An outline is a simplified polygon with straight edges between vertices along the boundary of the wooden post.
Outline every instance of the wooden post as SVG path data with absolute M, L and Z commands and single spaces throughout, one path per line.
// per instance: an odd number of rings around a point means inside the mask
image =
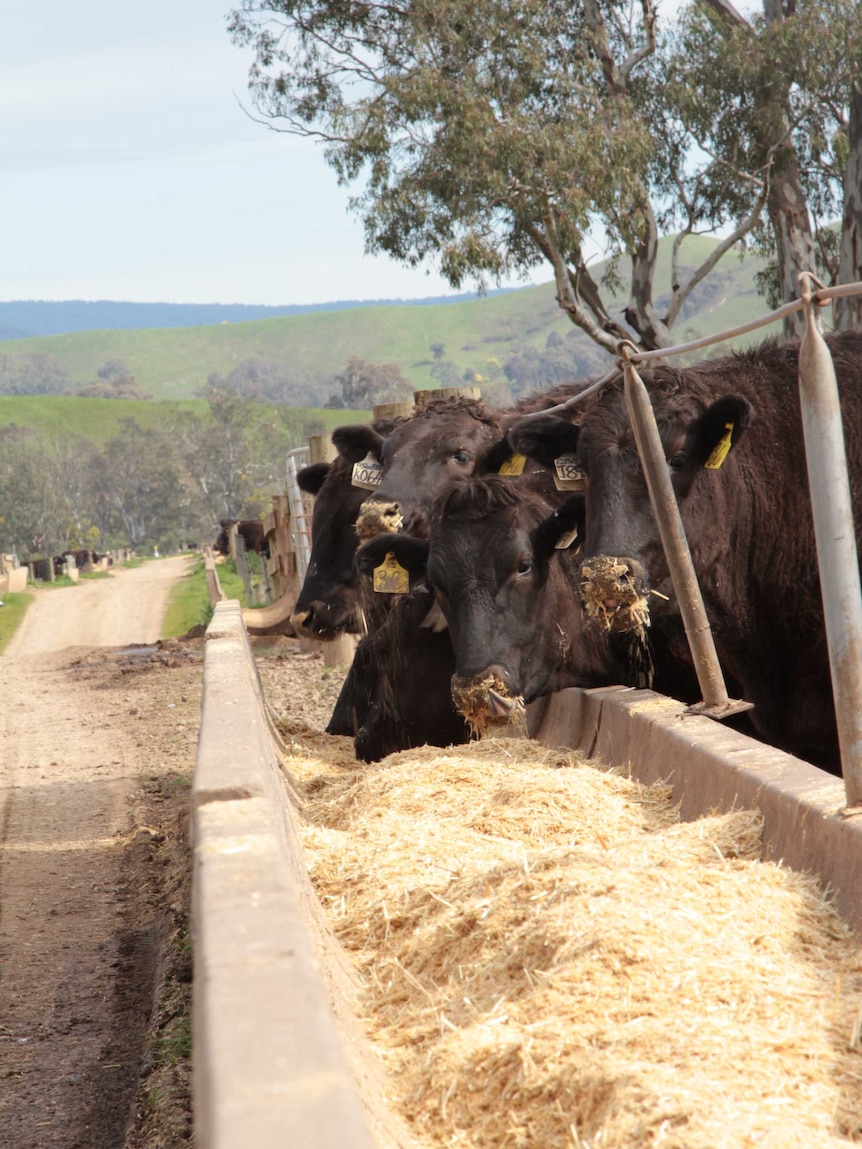
M 481 399 L 481 388 L 474 386 L 466 386 L 464 387 L 422 390 L 414 392 L 414 398 L 417 407 L 421 407 L 433 399 L 463 398 L 472 399 L 477 401 Z
M 377 420 L 407 418 L 411 417 L 415 412 L 415 407 L 413 403 L 407 402 L 399 402 L 374 405 L 372 409 L 372 419 Z

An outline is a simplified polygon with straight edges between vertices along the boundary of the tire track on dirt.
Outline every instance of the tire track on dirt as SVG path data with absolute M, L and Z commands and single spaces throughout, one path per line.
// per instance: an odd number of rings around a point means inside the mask
M 40 591 L 1 663 L 2 697 L 0 704 L 0 824 L 4 833 L 0 847 L 0 1124 L 4 1149 L 37 1149 L 50 1145 L 98 1149 L 113 1149 L 122 1144 L 137 1081 L 147 996 L 153 984 L 154 938 L 138 928 L 131 904 L 139 893 L 126 869 L 133 842 L 129 800 L 147 766 L 146 745 L 135 731 L 135 708 L 123 707 L 119 693 L 101 691 L 74 670 L 89 648 L 155 642 L 170 588 L 186 570 L 186 559 L 168 559 L 71 588 Z

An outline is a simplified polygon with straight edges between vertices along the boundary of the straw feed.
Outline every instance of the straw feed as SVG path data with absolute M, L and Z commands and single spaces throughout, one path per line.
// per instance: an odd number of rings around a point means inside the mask
M 465 680 L 454 678 L 452 682 L 452 698 L 457 709 L 469 724 L 474 733 L 479 733 L 493 726 L 510 726 L 525 723 L 525 707 L 523 698 L 511 695 L 502 679 L 496 673 L 490 673 L 480 680 L 473 678 Z
M 336 738 L 330 760 L 318 739 L 306 744 L 297 730 L 285 761 L 292 785 L 303 797 L 307 862 L 320 897 L 361 978 L 365 1027 L 389 1072 L 392 1103 L 424 1146 L 620 1149 L 722 1149 L 837 1146 L 862 1137 L 862 1054 L 858 1046 L 862 969 L 858 941 L 828 906 L 811 879 L 760 861 L 760 824 L 757 812 L 737 812 L 680 825 L 663 786 L 646 787 L 565 753 L 552 753 L 532 742 L 500 739 L 444 750 L 428 748 L 398 754 L 368 769 L 348 764 Z
M 604 630 L 633 631 L 641 635 L 649 624 L 649 608 L 647 599 L 638 588 L 627 561 L 608 556 L 594 556 L 583 563 L 581 570 L 581 593 L 587 617 Z

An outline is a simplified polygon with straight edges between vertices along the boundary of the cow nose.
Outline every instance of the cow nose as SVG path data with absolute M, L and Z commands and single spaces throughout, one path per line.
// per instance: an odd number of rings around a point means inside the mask
M 313 632 L 309 629 L 313 616 L 313 610 L 310 608 L 293 613 L 290 617 L 289 622 L 297 634 L 306 637 L 311 637 Z
M 372 498 L 364 501 L 356 523 L 356 530 L 359 537 L 364 540 L 372 538 L 379 534 L 399 532 L 403 524 L 403 515 L 399 502 L 376 500 Z
M 580 590 L 588 619 L 603 629 L 621 632 L 636 631 L 641 633 L 649 624 L 649 611 L 647 597 L 649 590 L 648 578 L 643 567 L 637 560 L 627 557 L 596 555 L 584 560 L 581 569 Z
M 523 698 L 514 690 L 510 677 L 502 667 L 493 666 L 475 674 L 453 676 L 451 686 L 452 695 L 455 706 L 474 730 L 480 732 L 489 726 L 507 725 L 521 721 L 525 711 Z

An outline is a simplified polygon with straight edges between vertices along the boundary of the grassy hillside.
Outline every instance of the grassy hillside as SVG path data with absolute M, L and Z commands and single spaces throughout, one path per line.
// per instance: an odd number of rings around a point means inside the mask
M 59 396 L 0 396 L 0 428 L 11 426 L 30 429 L 49 439 L 61 435 L 77 435 L 90 440 L 100 446 L 117 434 L 123 419 L 134 418 L 144 429 L 163 425 L 165 410 L 164 402 L 155 401 L 113 400 Z M 344 423 L 367 420 L 368 412 L 319 410 L 311 408 L 293 408 L 292 412 L 300 422 L 322 421 L 329 430 Z M 208 406 L 203 400 L 187 400 L 177 404 L 182 408 L 204 413 Z
M 465 301 L 417 306 L 374 306 L 207 327 L 92 332 L 0 342 L 0 353 L 12 356 L 48 353 L 66 364 L 75 386 L 92 382 L 100 365 L 111 359 L 121 359 L 143 387 L 160 399 L 189 399 L 214 371 L 225 376 L 242 361 L 257 357 L 291 363 L 321 378 L 331 378 L 353 354 L 375 362 L 397 362 L 415 388 L 433 387 L 431 344 L 444 343 L 446 356 L 462 374 L 468 368 L 485 375 L 490 357 L 502 363 L 514 344 L 544 348 L 551 331 L 566 339 L 574 329 L 556 305 L 553 282 L 513 292 Z M 719 265 L 719 276 L 705 282 L 720 287 L 719 296 L 705 301 L 701 310 L 676 324 L 679 340 L 712 333 L 767 311 L 765 303 L 754 291 L 753 276 L 760 264 L 728 254 Z M 655 289 L 660 297 L 670 283 L 670 242 L 662 241 Z M 714 244 L 710 239 L 692 238 L 684 246 L 684 263 L 695 266 Z

